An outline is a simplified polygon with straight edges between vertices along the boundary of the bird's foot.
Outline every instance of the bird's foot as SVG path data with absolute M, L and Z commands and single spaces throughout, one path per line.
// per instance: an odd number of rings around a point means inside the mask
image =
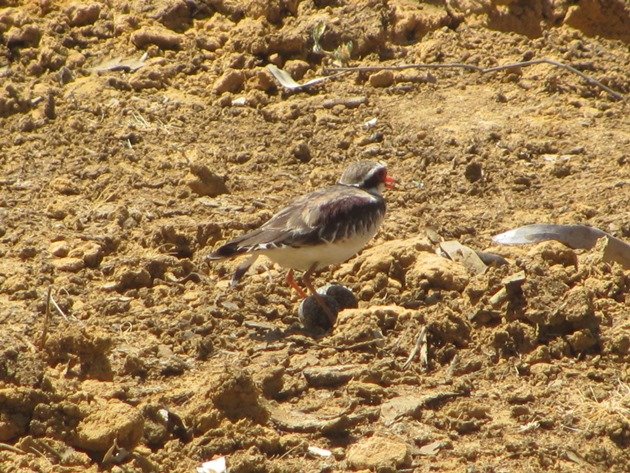
M 302 299 L 306 298 L 308 296 L 305 292 L 298 284 L 295 280 L 293 276 L 293 271 L 291 268 L 287 274 L 286 279 L 287 284 L 297 292 Z

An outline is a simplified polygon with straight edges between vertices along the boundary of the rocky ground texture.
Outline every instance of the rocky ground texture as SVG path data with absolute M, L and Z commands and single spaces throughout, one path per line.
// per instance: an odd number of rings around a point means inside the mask
M 484 67 L 546 57 L 568 63 L 623 95 L 630 94 L 630 9 L 624 0 L 434 0 L 183 0 L 3 1 L 0 12 L 0 471 L 49 472 L 90 471 L 192 472 L 204 461 L 225 455 L 231 472 L 361 471 L 466 471 L 471 472 L 630 471 L 630 271 L 603 259 L 601 245 L 590 251 L 573 250 L 553 242 L 524 247 L 493 246 L 491 235 L 528 223 L 590 224 L 627 241 L 630 237 L 630 126 L 627 99 L 620 100 L 569 72 L 545 64 L 484 75 L 459 69 L 391 71 L 343 75 L 300 93 L 284 92 L 265 67 L 275 63 L 301 82 L 322 75 L 334 57 L 313 51 L 313 31 L 325 24 L 320 47 L 330 52 L 351 41 L 350 67 L 455 62 Z M 385 161 L 399 186 L 387 193 L 388 215 L 380 233 L 361 256 L 319 274 L 318 285 L 336 281 L 354 289 L 360 307 L 342 311 L 332 332 L 319 338 L 303 330 L 297 317 L 298 297 L 283 284 L 283 271 L 262 259 L 235 291 L 228 284 L 237 262 L 204 263 L 204 256 L 220 243 L 262 223 L 293 196 L 334 182 L 348 162 L 362 158 Z M 477 274 L 435 253 L 436 236 L 502 255 L 510 262 Z M 517 285 L 504 281 L 522 272 Z

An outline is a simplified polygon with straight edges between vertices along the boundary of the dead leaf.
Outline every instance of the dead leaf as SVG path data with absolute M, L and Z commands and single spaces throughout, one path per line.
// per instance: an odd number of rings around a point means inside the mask
M 95 73 L 114 72 L 133 72 L 147 65 L 146 58 L 147 60 L 147 54 L 145 53 L 138 59 L 129 58 L 125 59 L 118 57 L 104 62 L 92 68 L 91 71 Z
M 508 245 L 515 245 L 535 243 L 551 240 L 560 242 L 573 249 L 593 249 L 600 238 L 607 238 L 602 260 L 621 264 L 626 269 L 630 268 L 630 244 L 607 233 L 597 228 L 584 225 L 564 225 L 542 224 L 534 224 L 517 228 L 492 237 L 496 243 Z
M 452 260 L 460 263 L 465 266 L 468 271 L 473 275 L 482 274 L 486 271 L 487 267 L 475 251 L 455 240 L 448 241 L 442 242 L 439 245 L 440 249 Z
M 268 64 L 267 68 L 278 82 L 284 87 L 292 91 L 296 91 L 301 90 L 331 79 L 334 75 L 330 76 L 314 78 L 302 84 L 297 83 L 291 76 L 289 73 L 283 70 L 272 64 Z
M 418 455 L 429 456 L 435 456 L 443 448 L 448 444 L 444 441 L 435 441 L 421 447 L 416 451 Z

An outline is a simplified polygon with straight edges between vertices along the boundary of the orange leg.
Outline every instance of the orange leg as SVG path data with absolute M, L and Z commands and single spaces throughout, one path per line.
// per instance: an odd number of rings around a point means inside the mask
M 310 278 L 314 271 L 317 266 L 316 262 L 309 270 L 305 272 L 301 279 L 302 282 L 312 294 L 317 302 L 324 311 L 328 317 L 330 321 L 333 327 L 336 321 L 336 316 L 328 305 L 322 297 L 316 290 L 313 285 Z
M 299 294 L 301 298 L 305 298 L 308 296 L 307 295 L 302 288 L 298 285 L 293 276 L 293 269 L 290 269 L 288 273 L 287 272 L 286 280 L 287 284 L 292 288 Z

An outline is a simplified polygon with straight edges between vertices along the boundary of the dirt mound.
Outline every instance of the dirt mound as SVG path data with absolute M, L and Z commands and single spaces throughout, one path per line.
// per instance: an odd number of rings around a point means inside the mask
M 630 273 L 605 259 L 602 244 L 587 252 L 549 242 L 523 247 L 497 247 L 490 236 L 529 223 L 587 224 L 630 240 L 627 100 L 618 100 L 576 75 L 546 64 L 485 74 L 453 69 L 416 69 L 345 74 L 302 92 L 284 91 L 265 66 L 273 63 L 301 82 L 320 76 L 333 62 L 372 66 L 418 63 L 462 63 L 483 67 L 547 58 L 565 62 L 623 95 L 630 93 L 630 11 L 623 0 L 539 1 L 273 0 L 225 0 L 95 1 L 83 2 L 6 2 L 0 13 L 0 465 L 10 471 L 194 471 L 202 462 L 225 455 L 231 472 L 454 470 L 629 471 Z M 221 242 L 260 225 L 297 194 L 333 183 L 347 163 L 360 159 L 383 160 L 399 185 L 387 194 L 387 216 L 379 234 L 362 255 L 318 275 L 318 285 L 335 282 L 353 289 L 360 306 L 341 311 L 331 333 L 314 336 L 299 323 L 297 298 L 284 284 L 284 271 L 260 257 L 236 290 L 228 283 L 240 260 L 207 264 L 203 258 Z M 508 263 L 475 272 L 435 251 L 440 237 L 501 255 Z

